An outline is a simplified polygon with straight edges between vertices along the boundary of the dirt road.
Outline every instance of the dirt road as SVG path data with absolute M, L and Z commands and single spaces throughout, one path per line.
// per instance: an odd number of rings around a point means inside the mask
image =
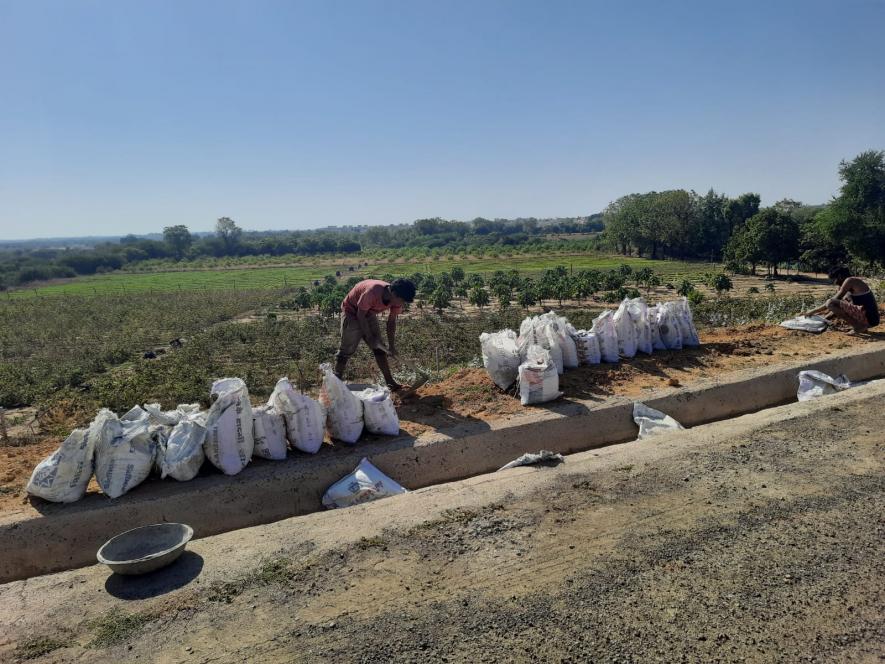
M 791 405 L 666 436 L 571 456 L 558 467 L 517 469 L 417 491 L 412 494 L 338 512 L 311 515 L 194 542 L 191 553 L 166 573 L 125 584 L 97 566 L 0 586 L 0 660 L 119 662 L 124 661 L 195 662 L 286 661 L 329 662 L 672 661 L 880 661 L 885 651 L 885 565 L 884 384 L 875 384 L 811 402 Z

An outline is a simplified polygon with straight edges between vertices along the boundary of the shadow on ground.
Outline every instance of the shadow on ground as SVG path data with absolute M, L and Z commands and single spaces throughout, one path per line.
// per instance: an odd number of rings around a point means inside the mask
M 105 584 L 105 590 L 111 595 L 120 599 L 129 600 L 140 600 L 159 596 L 183 587 L 195 579 L 201 573 L 205 560 L 199 555 L 190 551 L 185 551 L 178 559 L 169 566 L 144 575 L 134 576 L 125 576 L 114 573 L 109 576 Z

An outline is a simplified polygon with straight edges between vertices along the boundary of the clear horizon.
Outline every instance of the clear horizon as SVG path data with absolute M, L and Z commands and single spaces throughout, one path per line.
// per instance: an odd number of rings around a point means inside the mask
M 246 230 L 299 230 L 328 226 L 408 223 L 419 218 L 571 217 L 599 212 L 615 198 L 629 193 L 679 188 L 727 193 L 759 192 L 765 205 L 786 197 L 819 205 L 838 192 L 837 163 L 869 149 L 885 149 L 885 2 L 678 3 L 488 2 L 171 2 L 133 3 L 0 1 L 0 240 L 154 233 L 169 225 L 185 224 L 193 231 L 210 231 L 218 217 L 230 216 Z

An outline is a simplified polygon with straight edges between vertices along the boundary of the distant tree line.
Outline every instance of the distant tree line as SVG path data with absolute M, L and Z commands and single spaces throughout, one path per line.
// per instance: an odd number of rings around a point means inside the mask
M 730 271 L 755 273 L 760 265 L 777 275 L 778 267 L 787 264 L 822 273 L 837 264 L 852 264 L 857 271 L 881 270 L 885 262 L 885 151 L 867 151 L 848 162 L 840 162 L 839 173 L 843 184 L 839 195 L 826 205 L 809 206 L 789 199 L 782 200 L 769 207 L 760 209 L 760 195 L 750 192 L 732 199 L 711 189 L 704 196 L 683 189 L 623 196 L 609 205 L 603 215 L 605 244 L 619 253 L 654 258 L 697 258 L 725 262 Z
M 552 220 L 540 220 L 533 218 L 510 220 L 492 220 L 478 218 L 468 222 L 452 221 L 437 218 L 417 220 L 413 223 L 389 226 L 349 227 L 304 231 L 246 232 L 228 217 L 218 218 L 214 235 L 195 236 L 183 225 L 164 227 L 162 240 L 127 235 L 116 242 L 106 242 L 89 249 L 64 250 L 44 248 L 30 250 L 18 249 L 0 252 L 0 288 L 24 285 L 34 281 L 110 272 L 130 265 L 152 260 L 184 261 L 207 257 L 286 256 L 309 256 L 335 254 L 358 254 L 366 250 L 399 249 L 466 251 L 487 248 L 520 246 L 552 234 L 574 234 L 600 232 L 603 228 L 601 214 L 584 217 Z

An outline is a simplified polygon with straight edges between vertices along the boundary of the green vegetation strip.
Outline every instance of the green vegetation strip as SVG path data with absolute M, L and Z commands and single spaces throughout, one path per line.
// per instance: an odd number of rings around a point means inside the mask
M 294 267 L 260 267 L 236 269 L 205 269 L 142 273 L 115 273 L 78 278 L 62 283 L 6 293 L 6 299 L 64 295 L 103 295 L 145 292 L 167 292 L 181 290 L 235 290 L 270 289 L 309 285 L 315 280 L 340 272 L 343 277 L 354 274 L 365 276 L 406 275 L 421 271 L 442 273 L 458 265 L 468 272 L 485 274 L 516 269 L 528 276 L 561 265 L 574 270 L 588 269 L 611 270 L 624 263 L 638 269 L 649 267 L 670 280 L 704 273 L 714 268 L 712 264 L 656 260 L 594 254 L 571 255 L 495 257 L 453 260 L 432 260 L 409 262 L 370 262 L 369 266 L 358 270 L 354 267 L 365 259 L 356 256 L 351 262 L 323 265 L 309 265 Z

